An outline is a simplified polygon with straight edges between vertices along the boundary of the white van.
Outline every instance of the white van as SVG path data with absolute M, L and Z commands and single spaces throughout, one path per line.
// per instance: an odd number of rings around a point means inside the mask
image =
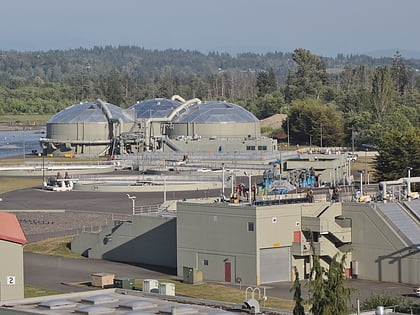
M 418 288 L 414 288 L 414 290 L 412 291 L 414 291 L 416 296 L 419 297 L 420 297 L 420 287 L 416 287 Z

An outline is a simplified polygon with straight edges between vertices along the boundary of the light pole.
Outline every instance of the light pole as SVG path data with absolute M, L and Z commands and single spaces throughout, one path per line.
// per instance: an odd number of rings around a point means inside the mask
M 130 196 L 129 194 L 125 194 L 129 197 L 128 198 L 132 200 L 132 215 L 135 215 L 135 204 L 136 196 Z
M 45 150 L 43 150 L 42 155 L 42 175 L 43 185 L 45 185 Z
M 367 174 L 368 173 L 367 164 L 367 154 L 368 150 L 366 148 L 365 153 L 365 173 Z M 366 184 L 366 181 L 365 182 Z
M 252 179 L 251 181 L 252 175 L 252 174 L 245 172 L 244 171 L 244 175 L 247 176 L 248 176 L 248 185 L 249 187 L 248 192 L 248 196 L 249 204 L 252 205 L 251 191 Z
M 225 194 L 225 170 L 224 163 L 222 163 L 222 198 L 224 198 Z
M 163 178 L 164 188 L 163 203 L 166 203 L 167 199 L 166 182 L 166 178 L 163 173 L 162 175 L 161 173 L 162 180 Z
M 411 173 L 412 167 L 407 167 L 408 174 L 408 178 L 411 178 Z
M 360 173 L 360 195 L 362 198 L 363 194 L 363 178 L 364 170 L 359 171 Z

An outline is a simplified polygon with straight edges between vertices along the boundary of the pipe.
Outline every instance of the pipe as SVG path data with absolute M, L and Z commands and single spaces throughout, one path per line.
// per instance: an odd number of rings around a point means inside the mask
M 201 100 L 197 98 L 195 98 L 185 102 L 176 108 L 168 117 L 160 118 L 150 118 L 146 120 L 145 127 L 146 133 L 148 130 L 150 134 L 151 128 L 151 126 L 153 122 L 170 122 L 180 111 L 184 109 L 190 105 L 195 103 L 200 104 Z M 150 140 L 151 134 L 147 135 L 146 136 L 146 145 L 150 145 Z M 176 97 L 178 96 L 173 96 Z
M 180 96 L 178 95 L 173 95 L 171 98 L 171 100 L 175 100 L 179 101 L 183 103 L 187 101 Z

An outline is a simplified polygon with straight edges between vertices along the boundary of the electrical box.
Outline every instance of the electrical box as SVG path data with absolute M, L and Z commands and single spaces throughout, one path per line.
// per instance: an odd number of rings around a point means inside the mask
M 144 279 L 143 282 L 143 292 L 150 293 L 159 293 L 159 281 L 154 279 Z
M 134 287 L 134 282 L 135 282 L 134 278 L 122 277 L 118 278 L 115 278 L 114 281 L 114 286 L 115 288 L 128 289 L 132 290 Z
M 203 282 L 203 278 L 202 271 L 198 271 L 194 268 L 185 266 L 183 268 L 183 282 L 189 284 L 195 284 Z
M 175 296 L 175 284 L 173 283 L 161 282 L 163 283 L 160 283 L 159 293 L 163 295 L 174 296 Z

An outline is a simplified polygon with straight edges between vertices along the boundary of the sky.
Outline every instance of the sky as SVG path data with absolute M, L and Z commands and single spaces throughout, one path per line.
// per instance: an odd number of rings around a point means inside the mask
M 70 49 L 82 47 L 131 45 L 160 50 L 169 49 L 197 50 L 206 53 L 215 51 L 233 54 L 245 52 L 265 53 L 270 52 L 291 52 L 297 48 L 305 48 L 318 55 L 335 57 L 338 53 L 349 54 L 375 54 L 386 51 L 392 56 L 395 51 L 414 53 L 420 54 L 420 0 L 414 0 L 213 0 L 29 0 L 1 0 L 0 13 L 0 50 L 36 51 L 41 50 Z

